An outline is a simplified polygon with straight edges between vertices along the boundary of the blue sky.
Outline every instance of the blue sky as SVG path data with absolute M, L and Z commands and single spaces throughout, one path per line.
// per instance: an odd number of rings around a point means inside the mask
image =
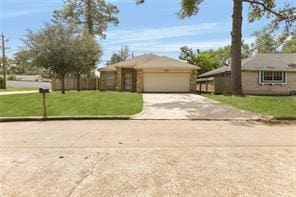
M 231 18 L 232 8 L 232 0 L 207 0 L 200 6 L 200 13 L 196 16 L 189 19 L 182 20 L 178 19 L 176 14 L 180 8 L 180 4 L 179 0 L 146 0 L 145 4 L 139 6 L 135 4 L 134 0 L 107 0 L 119 6 L 120 12 L 118 16 L 120 20 L 120 24 L 116 27 L 110 26 L 107 33 L 107 39 L 99 41 L 103 47 L 104 53 L 103 60 L 107 60 L 111 56 L 112 52 L 119 50 L 122 45 L 128 45 L 135 55 L 146 53 L 154 53 L 178 58 L 179 51 L 180 47 L 186 45 L 193 48 L 198 48 L 202 50 L 221 47 L 230 44 Z M 24 37 L 27 28 L 37 32 L 44 24 L 50 20 L 54 9 L 61 8 L 63 4 L 63 0 L 0 0 L 0 32 L 4 32 L 10 41 L 7 44 L 10 48 L 7 53 L 11 56 L 22 43 L 19 39 Z M 250 43 L 253 39 L 252 34 L 254 31 L 259 30 L 265 25 L 264 21 L 257 22 L 250 24 L 247 21 L 247 15 L 248 8 L 245 7 L 244 27 L 243 31 L 244 40 Z

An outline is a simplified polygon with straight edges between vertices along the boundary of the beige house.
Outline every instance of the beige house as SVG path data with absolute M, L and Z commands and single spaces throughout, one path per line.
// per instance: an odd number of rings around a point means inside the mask
M 296 94 L 296 53 L 261 53 L 247 59 L 243 60 L 242 65 L 242 79 L 243 91 L 245 94 L 264 95 L 287 95 Z M 222 67 L 200 75 L 197 81 L 197 87 L 200 91 L 209 92 L 220 93 L 229 92 L 231 89 L 231 70 L 230 66 L 224 66 Z
M 163 56 L 159 56 L 152 54 L 147 55 L 143 55 L 133 58 L 127 60 L 116 64 L 110 65 L 104 68 L 99 69 L 100 75 L 100 91 L 113 91 L 115 90 L 120 91 L 145 92 L 196 92 L 196 87 L 197 71 L 198 67 L 193 65 L 176 60 L 168 57 Z

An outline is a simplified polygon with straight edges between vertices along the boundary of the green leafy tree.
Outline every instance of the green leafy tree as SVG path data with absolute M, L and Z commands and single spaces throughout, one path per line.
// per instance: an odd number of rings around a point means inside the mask
M 197 66 L 201 68 L 200 69 L 199 72 L 202 73 L 212 70 L 220 66 L 219 62 L 213 50 L 210 50 L 202 52 L 199 50 L 194 51 L 186 46 L 185 46 L 180 49 L 181 51 L 180 56 L 179 54 L 179 59 L 183 60 L 189 63 Z
M 252 51 L 254 51 L 257 53 L 271 53 L 276 52 L 278 47 L 279 47 L 279 44 L 275 37 L 276 36 L 274 36 L 265 30 L 261 31 L 258 31 L 253 34 L 256 38 L 254 43 L 251 44 L 252 48 Z
M 222 47 L 216 50 L 211 49 L 209 50 L 204 51 L 196 50 L 196 52 L 192 51 L 194 50 L 186 46 L 185 46 L 181 48 L 181 52 L 179 56 L 179 59 L 183 60 L 191 64 L 198 65 L 201 69 L 198 71 L 201 73 L 207 72 L 209 71 L 225 65 L 229 65 L 231 56 L 230 50 L 231 52 L 231 47 L 229 46 Z M 250 56 L 250 52 L 249 47 L 247 44 L 243 44 L 242 47 L 242 58 L 244 59 Z
M 62 93 L 65 93 L 65 85 L 64 81 L 66 74 L 72 72 L 74 66 L 77 62 L 77 58 L 81 56 L 80 51 L 77 50 L 77 43 L 81 43 L 79 44 L 82 45 L 82 43 L 78 42 L 80 34 L 78 34 L 72 28 L 65 26 L 61 24 L 48 24 L 40 31 L 34 34 L 32 31 L 28 31 L 27 37 L 24 41 L 29 51 L 32 58 L 32 64 L 50 71 L 60 78 L 62 82 Z
M 116 16 L 119 12 L 118 8 L 114 5 L 105 2 L 105 0 L 64 0 L 64 8 L 59 10 L 55 10 L 54 15 L 54 22 L 60 22 L 62 21 L 72 25 L 76 25 L 83 28 L 88 30 L 91 35 L 97 35 L 103 38 L 107 37 L 104 32 L 107 30 L 109 23 L 117 25 L 119 22 Z
M 78 36 L 77 39 L 73 40 L 73 56 L 75 53 L 75 57 L 73 57 L 73 68 L 70 70 L 76 75 L 77 79 L 77 91 L 80 91 L 80 81 L 81 75 L 90 73 L 95 69 L 95 65 L 94 62 L 97 64 L 102 55 L 102 50 L 99 44 L 97 44 L 94 38 L 89 33 L 85 32 L 82 36 Z
M 290 52 L 296 53 L 296 33 L 294 33 L 291 37 L 290 39 L 289 39 L 284 43 L 282 48 L 283 52 L 287 52 L 292 53 Z
M 295 28 L 296 12 L 296 8 L 291 4 L 285 2 L 284 7 L 278 8 L 275 0 L 233 0 L 232 26 L 231 59 L 232 64 L 231 65 L 232 75 L 231 73 L 232 87 L 232 93 L 235 95 L 243 95 L 242 86 L 241 73 L 242 35 L 243 9 L 243 3 L 248 4 L 250 8 L 249 13 L 249 21 L 252 22 L 265 18 L 270 19 L 270 23 L 269 28 L 275 31 L 281 28 L 283 23 L 286 34 L 290 33 L 291 29 Z M 178 16 L 182 19 L 193 16 L 198 14 L 200 5 L 204 0 L 181 0 L 181 9 Z M 145 0 L 137 0 L 137 3 L 143 3 Z
M 14 62 L 16 69 L 16 73 L 14 74 L 23 74 L 34 75 L 43 74 L 41 69 L 38 67 L 33 65 L 32 63 L 32 59 L 30 55 L 30 53 L 27 49 L 21 48 L 23 49 L 20 49 L 14 54 L 13 59 L 13 64 Z
M 107 65 L 111 65 L 119 62 L 124 61 L 129 57 L 130 57 L 130 51 L 128 46 L 122 46 L 120 50 L 117 52 L 112 54 L 111 58 L 110 59 L 107 63 Z

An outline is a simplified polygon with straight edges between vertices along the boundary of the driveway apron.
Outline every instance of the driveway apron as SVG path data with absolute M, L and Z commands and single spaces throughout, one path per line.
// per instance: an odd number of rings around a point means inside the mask
M 235 108 L 221 103 L 196 94 L 143 94 L 144 104 L 144 108 L 142 112 L 134 116 L 133 119 L 173 119 L 180 120 L 184 119 L 199 120 L 226 120 L 230 119 L 245 120 L 257 120 L 262 118 L 262 115 Z

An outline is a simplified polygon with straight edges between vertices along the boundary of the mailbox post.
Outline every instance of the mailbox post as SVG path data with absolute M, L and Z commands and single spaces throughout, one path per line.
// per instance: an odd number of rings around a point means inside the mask
M 46 93 L 49 93 L 49 89 L 47 89 L 39 88 L 39 93 L 42 94 L 43 102 L 43 118 L 46 118 L 47 116 L 46 99 L 46 95 L 45 97 Z

